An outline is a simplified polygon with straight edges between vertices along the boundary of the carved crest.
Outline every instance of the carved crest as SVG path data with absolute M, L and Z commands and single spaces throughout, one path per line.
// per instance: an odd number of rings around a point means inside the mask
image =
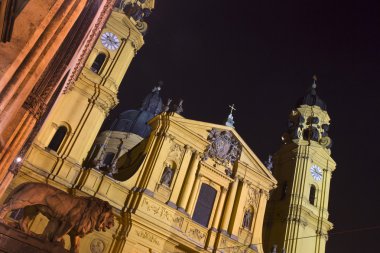
M 217 129 L 213 128 L 210 132 L 207 140 L 211 142 L 207 147 L 206 151 L 204 153 L 203 160 L 207 160 L 209 157 L 214 159 L 224 165 L 230 164 L 234 164 L 236 160 L 238 160 L 240 156 L 241 152 L 241 146 L 238 140 L 233 136 L 231 132 Z

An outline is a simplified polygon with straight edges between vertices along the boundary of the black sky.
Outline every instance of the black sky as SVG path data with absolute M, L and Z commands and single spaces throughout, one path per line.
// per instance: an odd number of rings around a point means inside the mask
M 304 1 L 243 0 L 239 1 L 215 0 L 194 1 L 174 0 L 157 0 L 153 15 L 146 20 L 149 24 L 149 31 L 145 38 L 146 44 L 137 54 L 123 82 L 119 106 L 111 113 L 111 117 L 125 110 L 139 107 L 143 98 L 160 79 L 165 83 L 161 94 L 165 98 L 184 99 L 184 117 L 215 123 L 223 123 L 228 115 L 228 105 L 234 103 L 238 109 L 235 114 L 236 128 L 240 134 L 262 160 L 279 148 L 281 135 L 286 130 L 287 118 L 297 99 L 305 94 L 312 83 L 313 73 L 318 76 L 318 94 L 327 104 L 331 122 L 330 135 L 333 139 L 332 155 L 338 165 L 331 182 L 330 219 L 335 225 L 332 234 L 353 229 L 379 226 L 380 203 L 379 190 L 380 168 L 379 164 L 380 124 L 378 83 L 380 71 L 380 9 L 376 1 Z M 331 235 L 327 245 L 327 253 L 338 253 L 377 252 L 380 236 L 380 229 Z

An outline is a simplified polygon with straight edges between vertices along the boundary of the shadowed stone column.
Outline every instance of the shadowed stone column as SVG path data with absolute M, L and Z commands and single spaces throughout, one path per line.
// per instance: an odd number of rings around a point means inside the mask
M 194 180 L 196 175 L 196 171 L 198 167 L 199 159 L 199 153 L 196 151 L 194 151 L 189 171 L 185 180 L 182 187 L 181 195 L 178 202 L 178 210 L 185 212 L 186 206 L 188 203 L 189 198 L 191 193 L 192 188 L 193 190 Z
M 221 191 L 218 203 L 212 225 L 212 229 L 217 229 L 220 221 L 221 215 L 223 208 L 225 200 L 227 193 L 227 189 L 223 187 L 221 187 Z
M 222 221 L 220 229 L 222 233 L 227 233 L 227 231 L 229 224 L 233 207 L 236 195 L 238 184 L 239 180 L 235 179 L 230 189 L 227 202 L 225 206 L 224 213 L 223 218 L 222 216 Z

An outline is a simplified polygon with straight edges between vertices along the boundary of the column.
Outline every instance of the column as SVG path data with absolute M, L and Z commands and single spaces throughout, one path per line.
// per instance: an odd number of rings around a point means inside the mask
M 227 189 L 223 187 L 221 187 L 221 191 L 218 203 L 212 225 L 212 229 L 217 229 L 220 221 L 221 215 L 223 208 L 225 200 L 227 193 Z
M 233 182 L 229 192 L 228 199 L 225 206 L 224 213 L 221 224 L 220 229 L 222 232 L 226 233 L 227 231 L 230 220 L 233 207 L 236 195 L 238 185 L 238 181 L 236 178 Z
M 154 169 L 158 166 L 162 166 L 166 159 L 169 152 L 170 147 L 173 143 L 174 138 L 170 134 L 165 133 L 161 136 L 157 136 L 154 145 L 153 149 L 148 152 L 147 157 L 151 156 L 150 157 L 150 161 L 149 159 L 144 167 L 147 168 L 143 174 L 141 174 L 139 180 L 141 180 L 141 183 L 138 183 L 138 187 L 145 189 L 144 192 L 152 196 L 156 186 L 156 183 L 160 180 L 161 176 L 161 169 Z
M 269 193 L 262 190 L 261 189 L 260 199 L 257 212 L 256 212 L 254 220 L 253 230 L 253 234 L 250 247 L 251 248 L 255 249 L 259 252 L 263 252 L 262 245 L 262 231 L 265 212 L 267 201 L 269 198 Z
M 187 201 L 189 200 L 190 194 L 193 187 L 194 182 L 196 174 L 196 171 L 198 167 L 199 159 L 199 153 L 196 151 L 194 151 L 191 163 L 190 168 L 188 171 L 187 176 L 183 184 L 181 194 L 178 203 L 178 210 L 185 212 Z
M 187 205 L 186 209 L 186 213 L 189 214 L 191 214 L 191 212 L 194 208 L 198 190 L 200 186 L 201 179 L 201 175 L 199 174 L 198 174 L 193 185 L 192 183 L 190 186 L 191 190 L 192 188 L 190 198 Z
M 181 164 L 178 170 L 177 176 L 175 180 L 171 195 L 169 200 L 167 204 L 175 208 L 177 207 L 177 202 L 182 186 L 183 186 L 186 173 L 187 169 L 189 166 L 190 161 L 192 154 L 190 147 L 186 145 L 184 153 Z
M 232 223 L 231 223 L 228 231 L 234 239 L 237 239 L 237 236 L 243 220 L 244 212 L 244 206 L 246 202 L 246 197 L 248 193 L 248 189 L 247 184 L 244 180 L 243 178 L 239 178 L 239 181 L 241 185 L 239 192 L 237 195 L 239 199 L 237 199 L 237 205 L 236 210 L 234 213 L 234 217 L 231 218 Z

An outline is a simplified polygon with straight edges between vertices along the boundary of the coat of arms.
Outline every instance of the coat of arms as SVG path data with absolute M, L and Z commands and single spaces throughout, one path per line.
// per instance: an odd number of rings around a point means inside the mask
M 241 153 L 241 146 L 238 140 L 233 136 L 231 132 L 217 129 L 213 128 L 210 132 L 208 138 L 207 138 L 210 143 L 207 147 L 202 160 L 206 160 L 210 157 L 224 165 L 233 164 L 238 160 Z

